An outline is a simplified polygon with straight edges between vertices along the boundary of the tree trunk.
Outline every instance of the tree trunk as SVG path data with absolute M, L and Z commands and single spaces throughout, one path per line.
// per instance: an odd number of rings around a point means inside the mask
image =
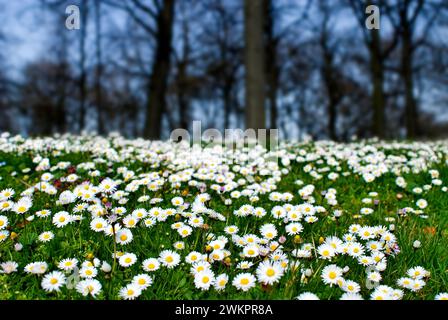
M 157 32 L 156 47 L 152 64 L 152 73 L 150 77 L 147 104 L 147 111 L 144 132 L 145 137 L 149 139 L 161 139 L 162 118 L 166 103 L 166 95 L 168 78 L 169 74 L 172 46 L 171 47 L 174 15 L 175 0 L 164 0 L 163 7 L 157 18 Z
M 264 63 L 265 65 L 264 54 L 263 27 L 264 20 L 263 17 L 263 5 L 262 1 L 245 0 L 244 5 L 245 27 L 245 73 L 245 80 L 246 124 L 246 128 L 257 129 L 265 128 L 265 80 Z
M 79 117 L 79 133 L 85 128 L 86 108 L 86 83 L 87 75 L 85 63 L 86 59 L 86 52 L 85 47 L 86 41 L 87 27 L 87 23 L 88 7 L 87 0 L 83 0 L 81 4 L 81 21 L 80 44 L 80 69 L 79 85 L 80 97 L 79 106 L 80 110 Z
M 411 33 L 409 25 L 405 23 L 403 26 L 402 42 L 402 79 L 404 84 L 405 94 L 405 122 L 407 134 L 407 138 L 411 139 L 416 137 L 418 130 L 418 123 L 417 119 L 418 115 L 417 111 L 417 107 L 414 95 L 413 68 L 412 64 L 413 60 L 413 55 Z
M 101 0 L 95 0 L 95 19 L 96 41 L 96 66 L 95 89 L 95 94 L 97 117 L 97 125 L 98 133 L 102 135 L 105 133 L 105 123 L 103 118 L 104 112 L 102 105 L 102 88 L 101 84 L 102 74 L 102 61 L 101 38 Z
M 337 107 L 339 103 L 340 99 L 340 95 L 338 86 L 337 81 L 335 77 L 335 71 L 333 66 L 334 60 L 333 54 L 330 48 L 328 48 L 327 42 L 328 40 L 326 32 L 324 32 L 321 38 L 321 47 L 323 51 L 323 61 L 322 72 L 323 78 L 327 92 L 328 98 L 328 104 L 327 108 L 328 112 L 328 135 L 331 140 L 337 140 L 336 126 L 337 116 Z
M 384 138 L 385 119 L 384 104 L 384 67 L 381 55 L 381 42 L 379 32 L 376 28 L 371 31 L 371 41 L 369 50 L 370 52 L 370 63 L 371 73 L 373 88 L 372 96 L 373 116 L 373 131 L 374 135 L 380 138 Z
M 266 54 L 266 76 L 268 88 L 267 98 L 268 98 L 270 110 L 270 128 L 273 129 L 277 128 L 277 99 L 279 70 L 277 63 L 277 48 L 278 42 L 274 35 L 274 26 L 273 5 L 272 0 L 264 0 L 265 20 Z

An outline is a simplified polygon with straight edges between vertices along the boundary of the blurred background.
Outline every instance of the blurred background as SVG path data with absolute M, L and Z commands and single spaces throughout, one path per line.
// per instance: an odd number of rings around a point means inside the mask
M 153 139 L 167 139 L 172 130 L 178 128 L 190 129 L 194 120 L 202 121 L 202 128 L 278 128 L 283 139 L 299 139 L 309 135 L 317 139 L 349 140 L 354 135 L 361 138 L 377 136 L 383 138 L 439 138 L 448 136 L 448 0 L 69 0 L 0 0 L 0 130 L 29 136 L 68 132 L 77 133 L 84 131 L 100 133 L 119 132 L 128 137 L 143 137 Z M 380 8 L 380 29 L 366 29 L 366 7 L 373 4 Z M 66 28 L 68 5 L 78 5 L 80 14 L 80 28 L 72 31 Z

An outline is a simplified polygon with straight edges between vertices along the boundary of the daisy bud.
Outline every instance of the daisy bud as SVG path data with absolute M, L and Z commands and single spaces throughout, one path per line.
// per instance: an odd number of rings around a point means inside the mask
M 112 268 L 110 264 L 105 261 L 103 261 L 101 268 L 102 271 L 106 273 L 112 272 L 111 271 Z
M 35 217 L 34 215 L 30 216 L 25 219 L 28 221 L 33 221 Z
M 21 251 L 23 249 L 23 245 L 20 243 L 16 243 L 14 246 L 15 251 Z
M 18 234 L 14 232 L 11 232 L 10 236 L 11 240 L 13 240 L 17 238 L 18 236 Z
M 95 267 L 99 267 L 101 263 L 101 262 L 98 258 L 94 258 L 93 263 Z
M 393 224 L 389 225 L 389 229 L 390 231 L 394 231 L 395 230 L 395 226 L 396 225 Z
M 421 242 L 418 240 L 417 240 L 413 242 L 413 247 L 416 249 L 421 247 Z
M 94 257 L 93 253 L 89 253 L 86 255 L 86 259 L 88 260 L 92 260 Z
M 351 269 L 347 266 L 346 266 L 343 268 L 343 272 L 346 273 Z
M 295 244 L 301 243 L 301 239 L 300 235 L 295 235 L 294 240 L 293 240 Z
M 313 273 L 311 269 L 306 269 L 304 274 L 305 274 L 306 277 L 311 277 Z
M 324 242 L 324 238 L 322 237 L 320 237 L 319 240 L 319 244 L 322 244 Z
M 285 236 L 281 236 L 278 241 L 279 241 L 280 244 L 282 244 L 286 242 L 286 237 Z

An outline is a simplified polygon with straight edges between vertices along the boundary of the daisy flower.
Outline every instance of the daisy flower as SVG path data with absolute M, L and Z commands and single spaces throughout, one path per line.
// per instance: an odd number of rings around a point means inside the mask
M 255 257 L 259 255 L 259 249 L 258 245 L 248 245 L 243 249 L 243 253 L 245 257 Z
M 274 225 L 272 224 L 265 224 L 260 228 L 260 232 L 263 236 L 265 238 L 269 240 L 271 240 L 277 236 L 277 231 Z
M 169 250 L 165 250 L 160 253 L 159 258 L 160 263 L 168 268 L 172 268 L 179 264 L 180 260 L 180 255 L 173 251 Z
M 0 264 L 0 269 L 1 267 L 0 273 L 6 274 L 10 274 L 18 271 L 18 265 L 16 262 L 12 261 L 7 261 Z
M 324 283 L 329 284 L 330 284 L 331 287 L 333 284 L 337 284 L 340 279 L 341 279 L 343 272 L 343 270 L 339 267 L 333 264 L 325 267 L 322 271 L 321 276 Z
M 0 230 L 3 229 L 5 229 L 8 225 L 8 218 L 5 216 L 0 216 Z
M 7 238 L 8 240 L 9 235 L 9 231 L 5 230 L 1 230 L 3 231 L 0 231 L 0 242 L 2 242 L 6 240 Z
M 60 291 L 60 288 L 65 284 L 66 280 L 66 278 L 64 274 L 59 271 L 54 271 L 50 273 L 46 275 L 45 275 L 41 283 L 42 288 L 46 291 L 49 292 L 56 291 Z
M 61 228 L 67 225 L 67 224 L 71 222 L 71 217 L 69 213 L 65 211 L 60 211 L 54 215 L 52 221 L 54 225 L 58 228 Z
M 14 205 L 15 204 L 11 201 L 3 201 L 1 202 L 0 203 L 0 211 L 4 212 L 5 211 L 9 211 Z
M 39 218 L 43 218 L 47 217 L 51 215 L 51 211 L 46 209 L 38 211 L 34 214 Z
M 114 192 L 115 192 L 117 184 L 116 183 L 116 182 L 109 178 L 105 178 L 100 184 L 99 187 L 102 192 L 110 194 Z
M 244 270 L 249 269 L 253 266 L 253 262 L 247 261 L 241 261 L 241 263 L 240 261 L 236 267 L 237 269 L 241 269 Z
M 210 263 L 206 261 L 200 261 L 193 264 L 190 270 L 193 275 L 208 269 L 210 269 Z
M 147 258 L 149 259 L 145 259 L 142 264 L 144 270 L 148 272 L 150 272 L 158 270 L 160 266 L 160 263 L 158 259 L 154 258 Z
M 288 235 L 295 235 L 300 233 L 301 231 L 302 233 L 303 228 L 302 224 L 301 224 L 297 222 L 293 222 L 295 223 L 291 223 L 287 225 L 286 224 L 285 230 Z
M 90 295 L 94 297 L 99 293 L 101 292 L 102 286 L 100 282 L 98 280 L 94 279 L 87 279 L 79 282 L 76 286 L 76 291 L 84 296 L 86 296 Z
M 81 278 L 91 279 L 96 277 L 98 273 L 97 269 L 93 266 L 83 266 L 79 272 Z
M 232 283 L 238 290 L 247 291 L 255 286 L 256 279 L 252 274 L 248 273 L 240 273 L 233 279 Z
M 346 292 L 341 296 L 340 300 L 364 300 L 362 296 L 358 293 Z
M 108 224 L 106 220 L 102 218 L 96 218 L 92 220 L 90 224 L 90 229 L 96 232 L 100 232 L 104 231 Z
M 309 292 L 305 292 L 303 293 L 296 297 L 297 300 L 320 300 L 318 296 L 313 293 Z
M 428 271 L 426 271 L 423 267 L 419 266 L 412 268 L 407 271 L 407 275 L 410 277 L 414 279 L 420 279 L 424 278 L 428 275 Z
M 132 266 L 137 261 L 137 257 L 135 254 L 131 253 L 126 253 L 119 258 L 119 263 L 121 266 L 126 268 Z
M 48 267 L 48 264 L 45 262 L 32 262 L 34 263 L 30 263 L 25 266 L 24 270 L 26 273 L 39 274 L 43 274 L 47 271 Z
M 358 293 L 360 290 L 360 285 L 357 283 L 353 281 L 349 280 L 345 281 L 344 282 L 342 288 L 346 293 Z
M 0 192 L 0 200 L 7 200 L 11 198 L 15 193 L 15 191 L 13 189 L 9 188 L 7 189 L 5 189 Z
M 139 287 L 140 287 L 141 290 L 145 290 L 147 288 L 152 285 L 153 281 L 152 277 L 146 274 L 141 274 L 137 275 L 133 278 L 132 283 L 133 284 Z
M 65 259 L 61 260 L 58 264 L 58 268 L 65 271 L 70 271 L 74 269 L 77 265 L 78 264 L 78 260 L 74 258 L 70 259 Z
M 203 290 L 208 290 L 213 284 L 215 280 L 215 278 L 213 273 L 210 269 L 206 269 L 204 270 L 199 272 L 195 274 L 194 279 L 194 283 L 196 287 L 197 288 Z
M 176 230 L 179 234 L 180 235 L 184 238 L 189 236 L 192 232 L 192 228 L 189 226 L 185 225 Z
M 284 270 L 280 264 L 279 262 L 275 262 L 271 263 L 270 261 L 264 261 L 259 264 L 259 265 L 256 270 L 256 274 L 258 279 L 260 283 L 271 285 L 279 281 L 282 276 L 283 276 Z
M 135 284 L 130 284 L 120 289 L 119 294 L 120 297 L 125 300 L 133 300 L 140 296 L 142 292 L 141 288 Z
M 448 300 L 448 293 L 440 293 L 435 296 L 435 300 Z
M 18 202 L 13 205 L 12 210 L 13 211 L 18 214 L 23 214 L 27 212 L 31 207 L 32 206 L 32 202 L 31 198 L 27 197 L 22 197 Z
M 116 241 L 118 244 L 125 245 L 129 243 L 133 240 L 133 236 L 131 231 L 130 230 L 126 228 L 121 228 L 123 229 L 118 230 L 115 235 Z
M 46 232 L 41 233 L 38 238 L 40 240 L 38 241 L 44 242 L 48 242 L 54 238 L 54 234 L 50 231 L 46 231 Z
M 229 280 L 229 278 L 227 274 L 221 274 L 217 276 L 214 282 L 214 288 L 218 291 L 224 290 Z
M 334 247 L 328 244 L 321 244 L 317 249 L 317 251 L 321 258 L 323 259 L 332 260 L 330 259 L 336 255 L 336 251 Z

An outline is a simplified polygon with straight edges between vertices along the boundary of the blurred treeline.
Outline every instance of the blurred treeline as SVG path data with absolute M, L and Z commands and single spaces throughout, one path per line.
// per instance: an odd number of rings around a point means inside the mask
M 35 135 L 67 132 L 96 131 L 102 135 L 116 130 L 128 136 L 141 136 L 154 139 L 165 138 L 175 128 L 191 128 L 192 120 L 202 120 L 202 128 L 279 128 L 282 138 L 295 139 L 307 135 L 338 140 L 348 140 L 354 135 L 361 137 L 404 138 L 434 138 L 448 135 L 448 0 L 132 0 L 37 0 L 36 15 L 45 14 L 48 33 L 45 52 L 19 70 L 7 70 L 8 58 L 1 49 L 10 45 L 8 30 L 0 25 L 0 130 Z M 81 27 L 78 31 L 65 29 L 66 7 L 72 3 L 80 7 Z M 379 6 L 381 14 L 380 30 L 365 28 L 366 7 L 371 4 Z M 10 76 L 15 72 L 22 76 Z

